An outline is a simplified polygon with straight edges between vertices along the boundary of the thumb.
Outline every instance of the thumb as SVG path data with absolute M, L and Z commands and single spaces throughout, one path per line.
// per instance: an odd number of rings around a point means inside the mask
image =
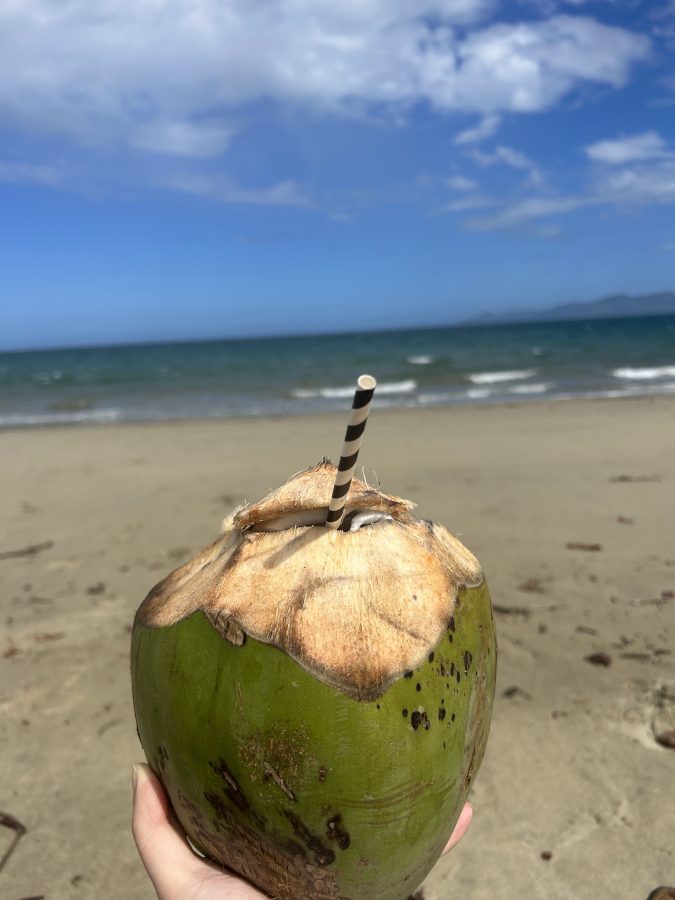
M 169 802 L 159 781 L 147 764 L 137 764 L 132 769 L 133 793 L 132 833 L 141 858 L 159 897 L 168 898 L 175 895 L 178 888 L 194 875 L 199 862 L 172 823 Z

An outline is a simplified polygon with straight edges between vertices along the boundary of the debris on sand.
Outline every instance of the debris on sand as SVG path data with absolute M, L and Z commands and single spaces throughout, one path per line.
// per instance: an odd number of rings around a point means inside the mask
M 117 725 L 122 723 L 123 719 L 118 718 L 108 721 L 102 725 L 97 729 L 97 736 L 101 737 L 107 731 L 111 728 Z
M 646 483 L 661 482 L 661 476 L 657 474 L 645 475 L 637 475 L 622 474 L 608 478 L 611 483 Z
M 521 616 L 528 619 L 532 611 L 526 607 L 512 606 L 506 606 L 497 604 L 493 604 L 493 612 L 500 615 L 506 615 Z
M 673 591 L 669 590 L 665 590 L 661 592 L 660 597 L 642 598 L 635 599 L 631 601 L 631 606 L 641 606 L 652 605 L 658 608 L 664 605 L 675 596 Z
M 608 667 L 611 665 L 612 659 L 609 654 L 602 652 L 595 652 L 585 657 L 586 661 L 594 665 Z
M 106 586 L 104 582 L 100 581 L 87 587 L 86 592 L 88 595 L 93 596 L 102 594 L 105 592 Z
M 0 860 L 0 872 L 1 872 L 17 845 L 19 841 L 27 831 L 26 827 L 15 817 L 10 814 L 0 811 L 0 825 L 10 829 L 15 832 L 14 836 L 9 846 Z
M 567 549 L 587 552 L 598 552 L 602 550 L 602 545 L 599 543 L 577 542 L 567 542 L 565 545 Z
M 501 695 L 506 698 L 522 697 L 523 699 L 530 700 L 531 696 L 528 692 L 521 688 L 515 685 L 506 688 Z
M 543 594 L 546 592 L 542 581 L 540 578 L 532 577 L 526 580 L 518 586 L 518 590 L 529 593 Z
M 50 548 L 53 546 L 54 542 L 50 540 L 39 543 L 30 545 L 14 550 L 4 551 L 0 552 L 0 560 L 20 558 L 33 556 L 42 551 Z
M 43 643 L 53 641 L 60 640 L 67 636 L 65 632 L 44 632 L 33 635 L 33 639 L 37 642 Z
M 675 749 L 675 730 L 662 732 L 655 735 L 655 741 L 660 745 L 668 749 Z

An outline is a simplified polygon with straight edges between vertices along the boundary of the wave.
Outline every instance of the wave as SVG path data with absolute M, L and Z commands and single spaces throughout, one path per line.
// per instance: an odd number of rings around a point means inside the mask
M 508 389 L 511 394 L 525 395 L 534 394 L 539 394 L 547 392 L 551 387 L 550 383 L 545 383 L 531 383 L 513 386 Z
M 490 396 L 492 392 L 489 388 L 476 388 L 474 389 L 470 389 L 466 392 L 466 396 L 470 399 L 474 400 L 477 399 L 484 399 Z
M 293 397 L 300 399 L 322 398 L 327 399 L 338 399 L 352 397 L 355 389 L 354 386 L 342 387 L 329 387 L 331 386 L 317 389 L 295 389 L 291 392 Z M 376 395 L 397 394 L 406 394 L 413 393 L 417 388 L 417 382 L 411 379 L 398 382 L 385 382 L 379 383 L 376 389 Z
M 430 355 L 413 355 L 407 357 L 407 362 L 411 364 L 418 365 L 426 365 L 430 364 L 434 361 L 434 357 Z
M 123 419 L 123 411 L 113 408 L 96 410 L 86 410 L 66 412 L 11 413 L 0 416 L 0 428 L 20 428 L 32 426 L 82 424 L 92 424 L 119 421 Z
M 453 393 L 441 391 L 429 391 L 418 394 L 417 403 L 422 406 L 431 405 L 442 405 L 452 400 L 455 396 Z
M 528 369 L 526 370 L 513 370 L 489 372 L 470 373 L 467 377 L 472 383 L 477 385 L 494 384 L 511 381 L 520 380 L 532 377 L 537 373 L 537 369 Z
M 48 372 L 38 372 L 32 377 L 33 382 L 45 386 L 64 380 L 64 374 L 60 369 Z
M 573 399 L 626 399 L 659 396 L 675 394 L 675 380 L 658 384 L 641 386 L 637 385 L 626 385 L 625 387 L 605 390 L 562 392 L 553 395 L 553 399 L 560 399 L 564 400 Z
M 624 380 L 638 380 L 638 381 L 659 379 L 675 376 L 675 365 L 668 365 L 670 366 L 635 368 L 627 367 L 614 369 L 611 374 L 616 378 Z
M 417 382 L 411 378 L 403 381 L 377 384 L 376 393 L 383 394 L 390 394 L 413 393 L 417 388 Z
M 658 395 L 675 393 L 675 381 L 670 381 L 644 387 L 644 389 L 636 386 L 632 386 L 624 388 L 624 393 L 627 395 L 637 396 L 648 395 Z

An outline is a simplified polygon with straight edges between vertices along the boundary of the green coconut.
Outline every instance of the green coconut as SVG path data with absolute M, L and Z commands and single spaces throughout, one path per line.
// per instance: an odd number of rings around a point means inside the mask
M 149 763 L 163 782 L 180 823 L 195 848 L 274 897 L 301 900 L 403 900 L 417 888 L 437 860 L 459 816 L 486 748 L 494 689 L 497 647 L 489 595 L 478 560 L 442 526 L 414 517 L 412 504 L 354 480 L 346 505 L 345 530 L 329 531 L 323 526 L 336 468 L 327 460 L 298 475 L 258 503 L 241 508 L 226 520 L 219 539 L 155 586 L 137 611 L 132 640 L 132 681 L 138 732 Z

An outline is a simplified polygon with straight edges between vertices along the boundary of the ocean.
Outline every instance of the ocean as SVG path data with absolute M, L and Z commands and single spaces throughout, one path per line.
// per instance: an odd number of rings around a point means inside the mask
M 621 397 L 675 393 L 675 315 L 607 320 L 472 327 L 451 327 L 370 333 L 144 345 L 5 353 L 0 354 L 0 428 L 48 425 L 268 415 L 298 415 L 348 408 L 357 375 L 367 371 L 378 379 L 377 407 L 425 407 L 566 398 Z

